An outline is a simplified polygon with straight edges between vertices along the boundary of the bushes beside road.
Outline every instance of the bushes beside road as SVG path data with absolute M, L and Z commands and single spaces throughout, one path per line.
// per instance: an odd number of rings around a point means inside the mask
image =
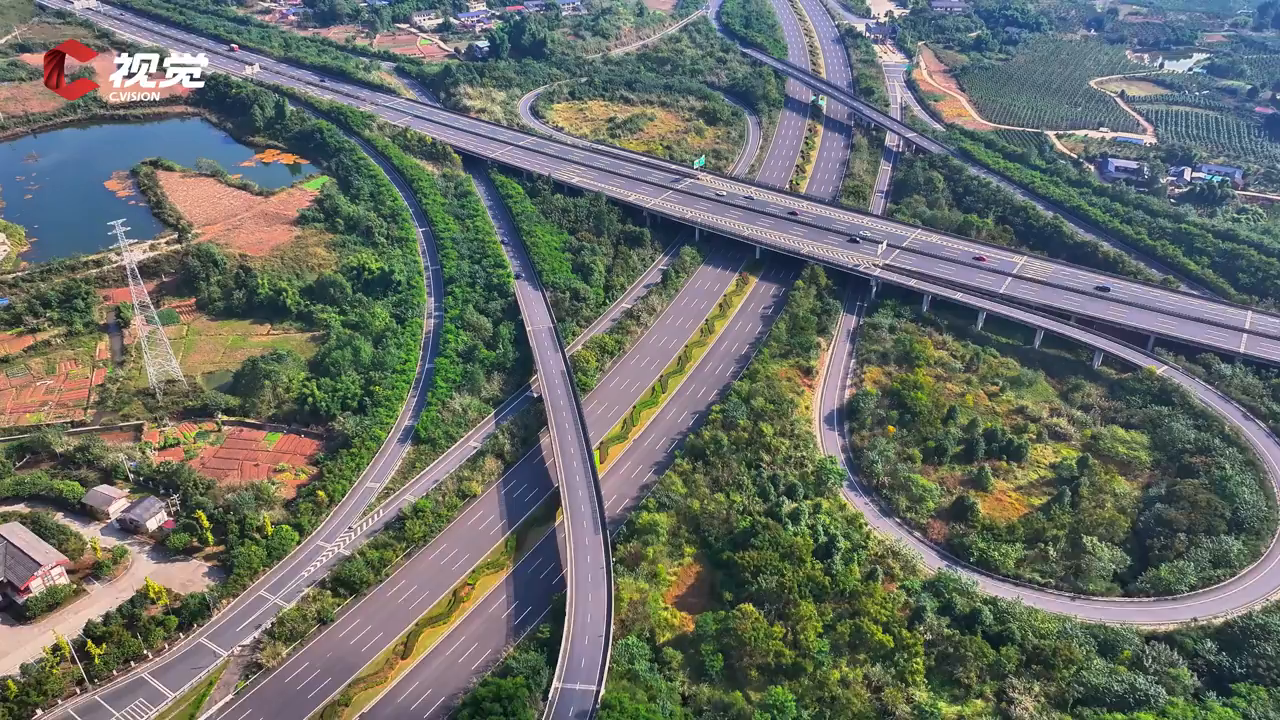
M 657 257 L 662 248 L 647 229 L 634 225 L 619 207 L 598 194 L 559 193 L 547 179 L 523 183 L 495 170 L 490 175 L 515 223 L 541 280 L 548 290 L 552 308 L 565 340 L 570 342 L 603 313 Z
M 784 61 L 787 57 L 786 41 L 777 15 L 769 0 L 724 0 L 720 5 L 718 17 L 723 26 L 743 42 L 756 47 Z
M 1199 217 L 1191 210 L 1171 205 L 1165 198 L 1153 193 L 1141 193 L 1124 186 L 1103 184 L 1088 172 L 1030 150 L 1015 148 L 985 134 L 953 129 L 949 141 L 974 160 L 1064 208 L 1140 252 L 1150 256 L 1197 283 L 1230 300 L 1274 309 L 1280 293 L 1280 232 L 1268 224 L 1247 225 Z M 1090 256 L 1083 253 L 1068 258 L 1084 265 Z

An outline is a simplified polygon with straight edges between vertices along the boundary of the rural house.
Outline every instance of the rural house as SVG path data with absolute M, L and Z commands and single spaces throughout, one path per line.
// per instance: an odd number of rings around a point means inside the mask
M 169 518 L 165 504 L 158 498 L 154 496 L 146 496 L 137 500 L 115 519 L 121 529 L 138 534 L 145 534 L 153 532 L 166 522 Z
M 1115 158 L 1106 158 L 1102 165 L 1102 176 L 1109 181 L 1124 180 L 1138 180 L 1145 179 L 1148 175 L 1148 169 L 1147 164 L 1137 161 Z
M 1238 189 L 1244 185 L 1243 176 L 1244 172 L 1241 168 L 1216 164 L 1206 163 L 1201 163 L 1196 166 L 1196 171 L 1212 178 L 1224 178 L 1230 181 L 1234 187 Z
M 558 4 L 562 13 L 569 14 L 575 14 L 582 11 L 581 3 L 580 0 L 557 0 L 557 4 Z
M 469 12 L 474 12 L 482 10 L 487 10 L 487 3 L 483 0 L 468 0 L 467 6 Z
M 20 603 L 30 596 L 56 585 L 65 585 L 70 583 L 64 567 L 70 560 L 17 521 L 0 525 L 0 589 L 7 596 Z
M 105 484 L 101 484 L 87 491 L 82 501 L 91 515 L 101 520 L 111 520 L 126 508 L 129 504 L 126 490 Z
M 965 13 L 969 8 L 968 3 L 963 0 L 931 0 L 929 4 L 930 8 L 935 12 L 950 13 Z
M 413 25 L 424 30 L 431 30 L 443 23 L 443 18 L 432 12 L 426 12 L 420 11 L 412 14 L 411 21 Z
M 483 59 L 489 57 L 491 48 L 488 40 L 480 40 L 471 44 L 468 49 L 473 57 L 477 59 Z
M 1168 178 L 1170 183 L 1176 186 L 1183 187 L 1191 184 L 1193 175 L 1192 167 L 1186 166 L 1177 166 L 1169 169 Z

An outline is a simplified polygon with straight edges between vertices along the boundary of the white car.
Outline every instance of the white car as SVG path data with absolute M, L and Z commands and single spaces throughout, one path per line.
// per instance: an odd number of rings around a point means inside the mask
M 722 197 L 727 195 L 726 191 L 720 190 L 718 190 L 714 193 L 718 196 Z

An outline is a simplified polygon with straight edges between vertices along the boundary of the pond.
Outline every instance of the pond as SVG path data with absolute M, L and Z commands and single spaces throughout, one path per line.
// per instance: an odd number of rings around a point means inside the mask
M 108 221 L 124 218 L 131 238 L 148 239 L 165 231 L 138 194 L 129 194 L 111 179 L 115 173 L 125 172 L 147 157 L 162 157 L 191 168 L 200 157 L 215 161 L 229 172 L 268 188 L 284 187 L 316 171 L 312 165 L 251 162 L 253 166 L 241 166 L 253 160 L 256 150 L 239 142 L 203 118 L 173 118 L 156 121 L 70 126 L 0 143 L 0 217 L 24 227 L 33 242 L 21 259 L 37 262 L 105 249 L 114 239 L 108 236 Z
M 1165 70 L 1176 72 L 1188 72 L 1199 62 L 1210 57 L 1210 52 L 1151 50 L 1149 51 L 1135 51 L 1133 54 L 1136 59 L 1148 65 L 1159 67 L 1163 61 Z

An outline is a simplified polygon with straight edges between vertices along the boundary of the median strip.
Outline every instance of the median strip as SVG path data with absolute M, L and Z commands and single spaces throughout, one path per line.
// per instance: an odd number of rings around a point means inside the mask
M 816 103 L 811 103 L 809 117 L 806 124 L 806 133 L 799 157 L 790 182 L 792 190 L 799 193 L 806 192 L 808 183 L 815 168 L 824 128 L 824 108 Z M 804 35 L 812 73 L 825 78 L 825 63 L 816 34 L 809 17 L 799 0 L 789 0 Z
M 553 494 L 514 530 L 472 570 L 469 575 L 423 614 L 400 638 L 367 664 L 346 687 L 312 717 L 321 720 L 345 720 L 356 717 L 369 707 L 406 672 L 410 670 L 462 617 L 495 587 L 504 580 L 517 563 L 557 522 L 558 495 Z
M 663 371 L 644 397 L 632 406 L 629 412 L 600 442 L 595 452 L 595 457 L 600 473 L 604 473 L 614 458 L 619 457 L 630 443 L 661 408 L 695 366 L 734 315 L 756 281 L 754 270 L 748 270 L 740 273 L 695 334 Z

